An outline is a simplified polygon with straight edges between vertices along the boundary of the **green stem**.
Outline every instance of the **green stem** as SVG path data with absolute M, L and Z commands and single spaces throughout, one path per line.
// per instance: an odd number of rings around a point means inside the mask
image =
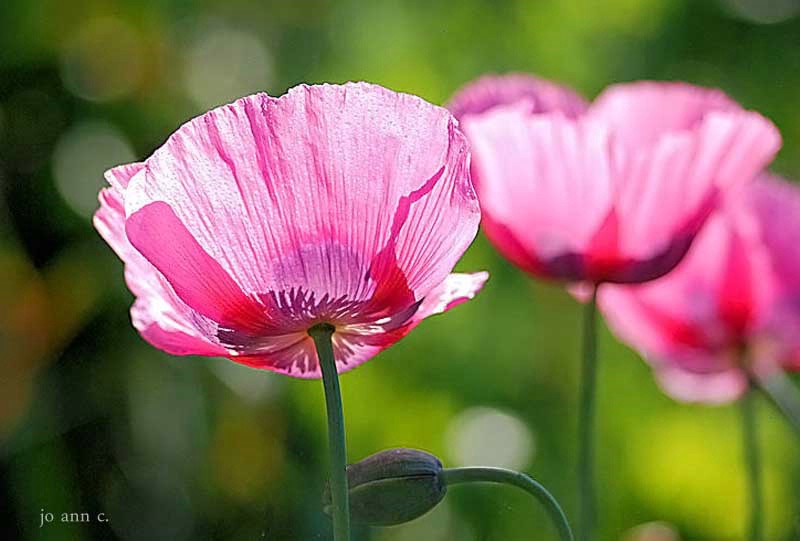
M 562 541 L 573 541 L 573 536 L 567 518 L 558 502 L 546 488 L 526 474 L 506 469 L 489 467 L 464 467 L 462 468 L 451 468 L 443 470 L 442 475 L 447 486 L 451 485 L 476 482 L 486 482 L 510 485 L 524 490 L 533 496 L 542 504 L 558 530 L 559 536 Z
M 323 323 L 313 326 L 308 332 L 315 344 L 323 381 L 327 414 L 331 470 L 330 481 L 334 537 L 334 541 L 350 541 L 350 517 L 347 475 L 347 464 L 346 443 L 342 401 L 332 343 L 332 338 L 335 328 L 329 324 Z
M 579 435 L 579 462 L 578 469 L 579 479 L 578 536 L 579 541 L 593 541 L 595 532 L 596 510 L 594 480 L 594 435 L 597 369 L 596 323 L 597 313 L 597 286 L 595 286 L 591 298 L 585 307 L 583 326 L 582 370 L 578 427 Z
M 761 391 L 764 395 L 783 415 L 786 420 L 800 438 L 800 397 L 797 390 L 792 383 L 783 372 L 776 372 L 760 378 L 752 377 L 752 384 Z
M 750 507 L 749 530 L 748 540 L 753 541 L 763 541 L 763 514 L 761 468 L 761 459 L 758 441 L 757 425 L 755 407 L 755 396 L 751 389 L 740 400 L 741 410 L 744 458 L 748 477 L 750 496 Z

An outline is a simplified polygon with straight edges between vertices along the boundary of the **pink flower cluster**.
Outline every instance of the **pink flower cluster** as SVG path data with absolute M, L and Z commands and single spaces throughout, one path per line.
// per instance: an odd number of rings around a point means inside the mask
M 526 75 L 487 76 L 464 87 L 450 103 L 473 148 L 472 175 L 481 205 L 484 230 L 497 249 L 515 264 L 536 276 L 571 282 L 577 291 L 597 287 L 600 307 L 615 334 L 642 353 L 653 366 L 664 389 L 679 400 L 721 402 L 738 398 L 748 387 L 748 378 L 782 369 L 800 370 L 800 187 L 764 172 L 782 143 L 777 129 L 764 116 L 745 110 L 722 92 L 679 83 L 640 82 L 611 86 L 590 104 L 570 90 Z
M 480 220 L 488 237 L 505 257 L 535 276 L 567 282 L 577 289 L 599 286 L 599 304 L 613 330 L 648 359 L 666 390 L 676 398 L 717 402 L 736 398 L 745 390 L 749 374 L 800 366 L 800 188 L 764 172 L 782 143 L 771 121 L 743 108 L 722 92 L 679 83 L 641 82 L 611 86 L 590 104 L 568 88 L 525 75 L 486 76 L 462 88 L 446 109 L 371 84 L 297 86 L 278 99 L 259 93 L 206 113 L 182 126 L 146 161 L 110 169 L 94 224 L 126 265 L 126 281 L 137 298 L 131 312 L 134 325 L 148 342 L 168 353 L 224 356 L 248 365 L 300 377 L 321 376 L 308 328 L 320 323 L 333 324 L 335 355 L 340 371 L 357 366 L 404 336 L 423 319 L 475 296 L 488 274 L 450 273 L 474 237 Z

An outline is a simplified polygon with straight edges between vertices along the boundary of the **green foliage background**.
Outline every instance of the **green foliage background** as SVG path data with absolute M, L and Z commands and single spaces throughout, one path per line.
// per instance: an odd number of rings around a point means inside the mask
M 793 0 L 560 0 L 362 1 L 58 0 L 2 0 L 0 8 L 0 470 L 0 538 L 32 540 L 328 539 L 328 523 L 319 507 L 327 460 L 321 384 L 251 370 L 219 359 L 171 358 L 146 345 L 130 326 L 127 311 L 132 300 L 123 283 L 122 266 L 92 229 L 86 210 L 114 153 L 85 143 L 93 125 L 120 135 L 136 158 L 146 157 L 183 121 L 237 95 L 225 95 L 226 90 L 282 92 L 300 82 L 368 80 L 442 104 L 462 84 L 485 72 L 526 71 L 565 82 L 592 97 L 609 83 L 643 78 L 680 79 L 720 88 L 775 120 L 786 139 L 774 169 L 800 178 L 800 6 Z M 575 505 L 575 448 L 579 309 L 558 286 L 534 282 L 501 258 L 480 235 L 457 268 L 490 271 L 491 279 L 477 299 L 428 321 L 394 347 L 342 378 L 351 460 L 390 446 L 427 448 L 451 464 L 461 455 L 451 435 L 459 415 L 476 407 L 507 413 L 523 421 L 535 443 L 523 467 L 553 490 L 572 516 Z M 746 512 L 737 409 L 676 404 L 660 392 L 644 362 L 603 330 L 600 341 L 599 474 L 602 539 L 635 541 L 742 540 Z M 386 541 L 555 539 L 543 513 L 510 488 L 460 487 L 430 516 L 400 528 L 358 532 L 359 538 Z M 800 538 L 800 474 L 797 443 L 768 404 L 758 404 L 765 455 L 769 541 Z M 107 513 L 109 523 L 39 525 L 41 511 Z M 67 136 L 83 150 L 79 160 L 58 157 Z M 664 538 L 644 533 L 640 525 L 661 520 Z M 488 438 L 476 444 L 502 449 L 508 442 Z M 229 45 L 243 57 L 225 57 Z M 206 86 L 222 88 L 209 98 Z

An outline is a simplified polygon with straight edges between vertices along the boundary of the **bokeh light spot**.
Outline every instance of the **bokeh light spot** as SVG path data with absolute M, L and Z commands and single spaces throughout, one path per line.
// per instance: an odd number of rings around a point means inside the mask
M 209 367 L 216 376 L 240 397 L 246 401 L 252 403 L 269 400 L 279 394 L 283 382 L 278 378 L 264 377 L 264 372 L 233 362 L 225 362 L 220 360 L 215 362 L 209 363 Z
M 242 96 L 266 90 L 272 78 L 272 58 L 264 43 L 255 35 L 246 31 L 217 24 L 212 24 L 204 31 L 198 31 L 189 45 L 183 82 L 185 91 L 198 107 L 204 110 L 232 101 Z
M 100 189 L 106 185 L 103 174 L 109 168 L 117 165 L 134 161 L 136 156 L 125 136 L 113 126 L 102 122 L 90 121 L 76 125 L 62 135 L 56 146 L 53 157 L 53 172 L 57 188 L 66 201 L 75 211 L 84 216 L 90 217 L 98 206 L 97 195 Z
M 125 97 L 137 89 L 142 79 L 144 57 L 140 34 L 129 24 L 116 18 L 98 18 L 85 23 L 63 46 L 61 54 L 61 75 L 65 85 L 72 93 L 87 100 L 96 101 L 105 101 Z
M 534 452 L 534 437 L 524 422 L 512 415 L 493 408 L 477 407 L 465 410 L 450 423 L 447 432 L 448 449 L 457 466 L 480 465 L 502 467 L 518 470 L 523 469 L 531 462 Z
M 680 536 L 675 527 L 665 522 L 655 521 L 638 525 L 624 534 L 623 541 L 680 541 Z
M 787 20 L 800 14 L 800 0 L 721 0 L 723 7 L 733 14 L 740 18 L 753 23 L 762 24 L 774 24 Z

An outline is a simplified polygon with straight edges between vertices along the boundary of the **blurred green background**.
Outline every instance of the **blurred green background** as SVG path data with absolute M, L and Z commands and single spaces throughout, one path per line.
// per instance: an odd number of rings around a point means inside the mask
M 1 0 L 0 5 L 0 500 L 0 538 L 15 540 L 304 540 L 329 539 L 329 525 L 319 508 L 327 457 L 321 385 L 248 369 L 220 359 L 171 358 L 144 344 L 130 325 L 121 264 L 93 230 L 90 221 L 105 168 L 148 156 L 183 120 L 257 89 L 278 95 L 299 82 L 367 80 L 443 103 L 464 82 L 486 72 L 529 71 L 570 84 L 591 97 L 608 83 L 641 78 L 680 79 L 721 88 L 776 121 L 786 141 L 774 169 L 800 178 L 800 0 L 666 0 L 368 1 L 54 0 Z M 505 262 L 480 235 L 458 267 L 465 270 L 489 269 L 493 277 L 477 299 L 426 322 L 396 346 L 342 378 L 351 461 L 390 446 L 413 446 L 436 452 L 448 465 L 493 464 L 523 469 L 548 485 L 574 515 L 579 312 L 575 302 L 557 286 L 535 282 Z M 646 365 L 604 331 L 601 336 L 599 459 L 602 540 L 647 541 L 742 540 L 746 511 L 737 410 L 675 404 L 658 390 Z M 359 540 L 404 541 L 555 539 L 545 515 L 513 488 L 456 487 L 434 513 L 403 527 L 359 532 Z M 765 457 L 769 541 L 800 539 L 800 454 L 784 423 L 765 402 L 758 404 Z M 60 523 L 61 512 L 90 512 L 90 523 Z M 53 512 L 55 521 L 40 528 L 41 513 Z

